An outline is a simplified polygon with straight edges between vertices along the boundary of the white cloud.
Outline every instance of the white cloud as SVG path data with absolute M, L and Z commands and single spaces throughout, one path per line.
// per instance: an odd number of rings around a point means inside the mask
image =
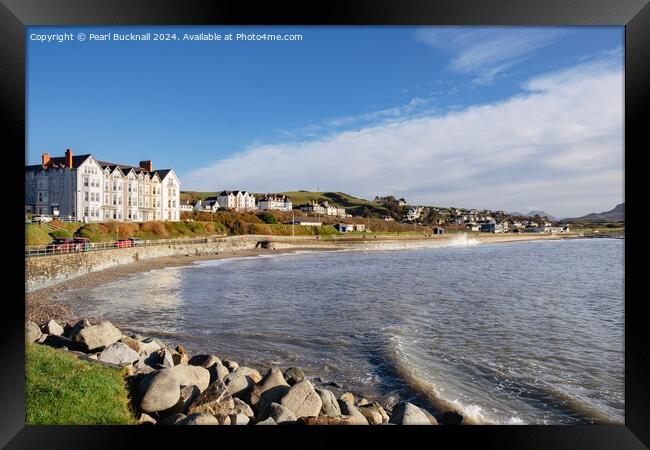
M 428 27 L 419 29 L 413 34 L 416 40 L 427 44 L 437 49 L 452 53 L 452 58 L 449 68 L 457 72 L 475 76 L 474 81 L 478 84 L 488 84 L 511 68 L 525 60 L 532 54 L 539 49 L 555 42 L 566 33 L 564 30 L 548 28 L 486 27 Z
M 476 106 L 442 115 L 403 117 L 352 131 L 345 131 L 325 137 L 293 143 L 253 146 L 242 152 L 183 175 L 184 188 L 197 190 L 244 189 L 259 192 L 305 189 L 310 190 L 340 191 L 367 198 L 377 195 L 393 195 L 421 204 L 495 208 L 521 212 L 533 203 L 554 216 L 572 216 L 609 209 L 623 200 L 623 72 L 620 64 L 603 61 L 592 61 L 558 72 L 536 77 L 524 85 L 524 93 L 500 102 Z

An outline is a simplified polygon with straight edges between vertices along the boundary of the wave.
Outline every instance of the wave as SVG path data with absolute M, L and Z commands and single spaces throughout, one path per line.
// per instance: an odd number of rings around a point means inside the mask
M 493 367 L 477 367 L 479 375 L 493 383 L 497 383 L 507 390 L 517 394 L 515 400 L 523 402 L 529 407 L 539 408 L 539 419 L 531 421 L 517 414 L 510 415 L 506 410 L 500 415 L 492 405 L 483 405 L 462 399 L 450 392 L 445 391 L 448 386 L 440 386 L 419 373 L 418 369 L 410 362 L 414 359 L 408 356 L 403 339 L 393 334 L 384 348 L 384 360 L 403 382 L 415 393 L 424 396 L 439 412 L 454 411 L 464 416 L 464 423 L 472 424 L 519 425 L 530 423 L 549 424 L 549 416 L 569 418 L 572 423 L 617 424 L 621 423 L 595 407 L 560 390 L 546 385 L 534 385 L 523 380 L 513 380 Z M 507 409 L 517 408 L 514 404 Z M 464 364 L 473 364 L 469 360 Z

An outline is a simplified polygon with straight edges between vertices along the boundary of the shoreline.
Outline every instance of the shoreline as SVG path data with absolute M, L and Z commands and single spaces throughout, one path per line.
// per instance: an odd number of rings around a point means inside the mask
M 216 260 L 267 255 L 289 254 L 301 251 L 315 251 L 319 252 L 347 250 L 352 251 L 386 250 L 403 250 L 426 247 L 444 247 L 446 242 L 458 239 L 476 240 L 481 244 L 524 242 L 540 240 L 550 240 L 592 238 L 591 236 L 571 235 L 549 235 L 523 236 L 512 234 L 477 235 L 464 233 L 462 234 L 450 234 L 439 237 L 415 237 L 411 236 L 372 238 L 356 237 L 343 240 L 288 239 L 284 236 L 270 242 L 278 247 L 247 249 L 237 249 L 220 253 L 193 255 L 164 256 L 148 259 L 143 259 L 94 272 L 32 291 L 25 293 L 25 318 L 38 323 L 52 319 L 65 322 L 76 321 L 82 319 L 74 311 L 57 300 L 56 296 L 70 290 L 96 287 L 135 274 L 170 267 L 190 266 L 199 261 Z M 394 246 L 391 248 L 376 248 L 381 245 Z M 440 245 L 417 245 L 426 244 L 442 244 Z M 123 326 L 129 326 L 129 324 L 119 324 Z

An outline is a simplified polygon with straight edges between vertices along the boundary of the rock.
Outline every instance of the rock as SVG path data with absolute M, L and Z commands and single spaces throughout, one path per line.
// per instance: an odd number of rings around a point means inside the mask
M 127 336 L 122 338 L 119 342 L 121 342 L 125 344 L 130 348 L 139 354 L 141 353 L 141 342 L 137 340 Z
M 400 402 L 393 410 L 389 422 L 401 425 L 432 425 L 426 414 L 418 407 L 408 402 Z
M 288 422 L 295 422 L 297 418 L 293 412 L 286 407 L 274 402 L 273 402 L 266 406 L 263 412 L 261 413 L 260 418 L 263 419 L 270 417 L 277 423 Z
M 41 334 L 41 335 L 37 341 L 36 342 L 43 344 L 49 335 L 47 334 Z
M 172 355 L 172 358 L 174 365 L 187 365 L 189 358 L 187 354 L 177 353 Z
M 339 405 L 335 396 L 330 390 L 326 389 L 315 389 L 316 393 L 318 394 L 321 399 L 322 404 L 320 414 L 326 416 L 341 416 L 341 411 Z
M 226 359 L 225 358 L 222 362 L 223 365 L 231 372 L 235 371 L 239 366 L 240 365 L 236 362 L 232 360 Z
M 214 355 L 196 355 L 189 359 L 188 364 L 192 365 L 199 366 L 209 369 L 213 364 L 217 363 L 221 365 L 222 364 L 220 359 Z
M 158 425 L 176 425 L 182 420 L 186 418 L 186 415 L 181 413 L 176 413 L 168 416 L 164 418 L 157 422 Z
M 229 414 L 220 413 L 215 415 L 220 425 L 231 425 L 231 415 Z
M 77 322 L 71 327 L 65 332 L 65 336 L 73 340 L 74 340 L 74 336 L 80 332 L 83 328 L 90 327 L 91 325 L 89 321 L 85 319 L 82 319 Z
M 179 425 L 218 425 L 220 424 L 216 417 L 210 414 L 206 413 L 196 413 L 188 416 L 177 423 Z
M 150 354 L 159 350 L 163 347 L 162 346 L 152 338 L 146 338 L 141 341 L 140 342 L 140 349 L 139 351 L 142 355 L 143 353 Z
M 364 416 L 370 425 L 378 425 L 384 423 L 384 415 L 385 417 L 385 422 L 388 422 L 388 416 L 380 405 L 376 404 L 365 404 L 357 407 L 358 411 Z M 381 412 L 384 412 L 383 416 Z
M 180 396 L 180 386 L 176 377 L 168 370 L 160 370 L 144 377 L 139 386 L 140 396 L 140 409 L 148 413 L 161 411 L 165 411 L 175 406 L 179 402 Z
M 229 373 L 224 379 L 224 383 L 229 391 L 233 397 L 243 397 L 252 389 L 255 384 L 251 377 L 247 376 L 239 368 L 233 372 Z
M 75 334 L 73 334 L 72 340 L 79 345 L 83 351 L 88 352 L 100 351 L 109 345 L 119 340 L 122 336 L 121 332 L 108 321 L 104 321 L 97 325 L 89 326 L 83 328 Z
M 346 392 L 339 397 L 340 400 L 347 401 L 353 404 L 355 403 L 355 398 L 353 394 L 349 392 Z
M 92 353 L 94 354 L 90 354 L 89 353 L 88 358 L 94 360 L 98 360 L 99 356 L 98 354 Z
M 244 414 L 232 414 L 228 417 L 230 417 L 230 424 L 233 425 L 247 425 L 250 421 L 250 417 Z
M 250 404 L 254 411 L 259 411 L 263 410 L 265 406 L 273 402 L 279 402 L 289 389 L 289 385 L 285 380 L 280 370 L 276 367 L 271 367 L 260 382 L 254 386 L 250 396 Z
M 320 412 L 322 404 L 321 397 L 317 394 L 309 380 L 303 379 L 292 386 L 286 394 L 282 397 L 280 404 L 290 410 L 297 418 L 311 416 L 318 416 Z
M 356 402 L 356 406 L 362 406 L 366 405 L 370 403 L 366 398 L 361 398 L 360 400 Z
M 446 411 L 441 415 L 440 420 L 440 424 L 445 425 L 460 425 L 463 423 L 464 417 L 457 412 L 453 411 Z M 437 420 L 435 424 L 438 424 Z
M 369 423 L 363 414 L 361 414 L 359 410 L 350 402 L 346 400 L 339 399 L 338 402 L 342 415 L 351 416 L 355 424 L 362 425 L 368 425 Z
M 268 418 L 262 421 L 257 422 L 256 425 L 277 425 L 277 424 L 272 417 L 268 417 Z
M 64 331 L 63 327 L 60 325 L 54 320 L 50 320 L 48 323 L 43 326 L 43 332 L 52 335 L 56 335 L 58 336 L 63 335 Z
M 199 396 L 201 392 L 198 386 L 194 385 L 184 386 L 186 385 L 180 385 L 180 396 L 182 404 L 180 409 L 185 413 L 188 411 L 190 406 L 195 399 Z
M 248 417 L 254 417 L 254 414 L 251 408 L 247 403 L 242 400 L 238 398 L 234 398 L 234 411 L 238 414 L 243 414 L 247 416 Z
M 249 367 L 245 366 L 240 366 L 234 371 L 237 371 L 252 379 L 254 383 L 257 383 L 262 380 L 262 377 L 258 371 Z
M 210 383 L 214 382 L 215 380 L 224 381 L 226 376 L 230 373 L 226 367 L 219 362 L 214 364 L 208 368 L 210 375 Z
M 69 349 L 74 347 L 73 341 L 63 336 L 57 335 L 47 335 L 43 342 L 43 344 L 56 348 L 65 348 Z
M 180 345 L 177 345 L 175 349 L 177 353 L 187 355 L 187 351 L 185 350 L 184 346 Z
M 37 324 L 31 321 L 25 321 L 25 342 L 33 342 L 38 341 L 42 334 L 43 334 Z
M 209 385 L 210 378 L 209 371 L 206 369 L 198 366 L 184 365 L 178 365 L 167 369 L 164 368 L 175 377 L 179 385 L 186 385 L 184 386 L 196 385 L 202 393 Z
M 379 403 L 374 402 L 369 404 L 358 407 L 358 409 L 366 418 L 371 425 L 375 423 L 375 425 L 389 422 L 389 417 L 385 410 Z
M 302 417 L 297 420 L 297 424 L 302 425 L 356 425 L 355 419 L 350 416 L 340 416 L 336 417 L 324 415 L 319 416 Z
M 305 378 L 305 374 L 303 370 L 297 367 L 289 367 L 283 374 L 285 379 L 290 386 L 292 386 L 297 383 L 301 381 Z
M 134 350 L 125 343 L 121 342 L 116 342 L 106 347 L 100 354 L 98 360 L 120 365 L 127 365 L 136 362 L 140 357 L 139 353 Z
M 139 424 L 155 425 L 157 423 L 155 419 L 154 419 L 146 413 L 142 413 L 138 421 Z
M 160 357 L 160 360 L 159 365 L 163 367 L 164 368 L 169 368 L 174 367 L 174 363 L 172 354 L 169 349 L 163 348 L 157 352 Z
M 208 386 L 194 401 L 190 406 L 189 411 L 190 414 L 202 412 L 206 412 L 214 415 L 219 414 L 229 414 L 234 408 L 234 401 L 223 382 L 217 380 Z

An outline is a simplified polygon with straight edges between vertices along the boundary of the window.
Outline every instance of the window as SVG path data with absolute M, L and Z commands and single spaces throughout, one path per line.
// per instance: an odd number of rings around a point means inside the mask
M 89 194 L 88 192 L 84 192 L 84 201 L 88 201 L 89 199 Z
M 89 178 L 87 177 L 83 177 L 83 185 L 84 187 L 88 187 L 89 185 Z

